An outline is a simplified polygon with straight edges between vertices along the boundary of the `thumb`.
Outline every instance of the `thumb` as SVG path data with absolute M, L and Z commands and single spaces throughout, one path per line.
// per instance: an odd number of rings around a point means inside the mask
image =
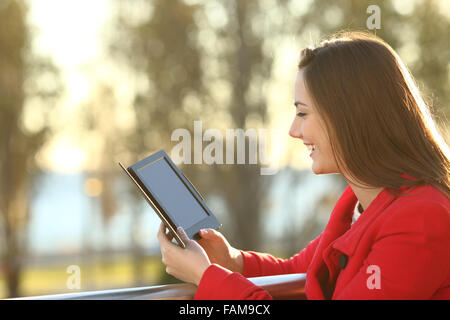
M 215 230 L 210 228 L 206 228 L 208 229 L 202 229 L 200 230 L 200 234 L 202 238 L 209 239 L 220 238 L 221 236 L 221 234 Z

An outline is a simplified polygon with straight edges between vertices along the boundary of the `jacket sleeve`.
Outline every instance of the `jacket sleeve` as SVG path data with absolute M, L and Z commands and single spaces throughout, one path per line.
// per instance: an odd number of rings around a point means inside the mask
M 243 275 L 246 277 L 254 277 L 276 275 L 294 273 L 305 273 L 313 257 L 321 237 L 320 235 L 310 242 L 307 247 L 297 254 L 288 259 L 283 259 L 274 257 L 270 254 L 253 252 L 254 251 L 241 251 L 244 258 L 244 270 Z
M 375 240 L 370 253 L 365 260 L 363 266 L 356 275 L 335 299 L 430 299 L 434 293 L 449 277 L 450 263 L 450 215 L 448 203 L 428 202 L 416 202 L 406 206 L 386 220 Z
M 205 271 L 197 289 L 194 299 L 197 300 L 271 300 L 272 298 L 268 292 L 262 288 L 254 284 L 239 273 L 231 271 L 216 264 L 212 264 Z
M 216 264 L 212 264 L 204 273 L 197 289 L 194 299 L 199 300 L 211 299 L 216 300 L 228 299 L 251 300 L 259 300 L 272 299 L 269 293 L 261 287 L 255 285 L 245 277 L 253 277 L 292 273 L 305 273 L 319 241 L 320 236 L 311 241 L 309 245 L 299 253 L 289 259 L 283 260 L 264 253 L 248 252 L 242 251 L 244 258 L 244 270 L 243 275 L 239 273 L 231 271 Z

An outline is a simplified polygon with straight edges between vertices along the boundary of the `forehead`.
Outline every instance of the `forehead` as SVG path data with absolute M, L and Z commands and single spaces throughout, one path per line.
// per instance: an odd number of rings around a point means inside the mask
M 305 85 L 304 76 L 304 70 L 299 70 L 296 77 L 295 81 L 294 90 L 294 95 L 295 101 L 300 101 L 304 102 L 309 105 L 311 104 L 311 100 L 309 94 Z

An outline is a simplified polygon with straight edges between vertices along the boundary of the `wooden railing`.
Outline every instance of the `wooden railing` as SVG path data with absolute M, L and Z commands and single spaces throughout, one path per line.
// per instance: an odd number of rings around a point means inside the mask
M 23 297 L 14 300 L 126 300 L 183 300 L 193 299 L 196 291 L 196 285 L 184 283 L 183 284 L 161 285 L 157 286 L 143 287 L 109 290 L 80 292 L 76 293 Z M 268 291 L 274 299 L 306 299 L 304 290 L 306 279 L 306 274 L 289 274 L 283 275 L 249 278 L 250 281 Z

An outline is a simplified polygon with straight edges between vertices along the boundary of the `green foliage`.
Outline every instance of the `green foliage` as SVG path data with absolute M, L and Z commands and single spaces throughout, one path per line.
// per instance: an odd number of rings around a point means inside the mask
M 8 284 L 10 295 L 17 295 L 22 256 L 26 248 L 26 233 L 29 216 L 29 201 L 33 177 L 36 172 L 35 155 L 44 142 L 48 128 L 45 124 L 31 130 L 25 125 L 25 104 L 29 98 L 36 97 L 41 101 L 47 102 L 51 106 L 50 100 L 54 99 L 59 89 L 56 69 L 52 65 L 50 61 L 34 56 L 30 50 L 30 42 L 31 36 L 26 23 L 26 8 L 24 2 L 19 0 L 15 1 L 10 0 L 0 5 L 0 140 L 0 188 L 1 244 L 0 251 Z M 49 76 L 55 79 L 55 87 L 46 91 L 33 84 L 44 72 L 48 72 Z

